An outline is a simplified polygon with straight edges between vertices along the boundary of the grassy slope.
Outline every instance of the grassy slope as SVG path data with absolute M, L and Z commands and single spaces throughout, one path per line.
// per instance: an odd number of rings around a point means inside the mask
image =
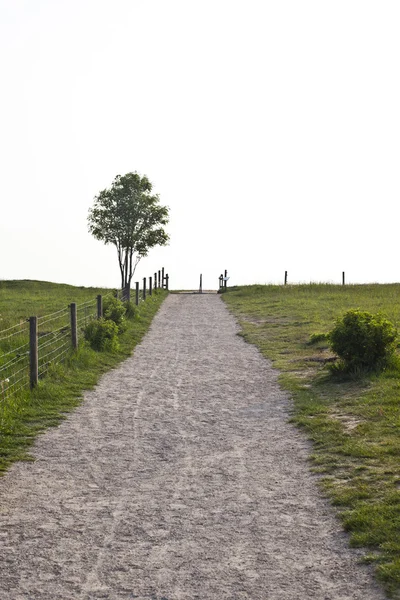
M 294 400 L 293 421 L 304 428 L 314 443 L 313 468 L 322 475 L 321 484 L 338 511 L 346 530 L 350 532 L 352 545 L 366 548 L 366 560 L 376 563 L 376 573 L 393 597 L 400 598 L 400 378 L 399 372 L 386 372 L 378 376 L 340 380 L 331 376 L 326 366 L 331 354 L 325 342 L 309 343 L 312 333 L 326 333 L 333 327 L 334 319 L 350 308 L 359 308 L 373 312 L 382 311 L 398 328 L 400 324 L 400 284 L 384 285 L 340 286 L 311 284 L 299 286 L 251 286 L 231 289 L 223 298 L 239 320 L 244 338 L 257 346 L 281 370 L 280 383 L 292 393 Z
M 167 294 L 160 290 L 140 305 L 133 319 L 129 320 L 127 329 L 120 337 L 120 351 L 114 354 L 96 352 L 90 349 L 85 342 L 81 342 L 78 352 L 70 354 L 64 364 L 52 366 L 47 377 L 43 378 L 33 393 L 21 392 L 11 399 L 0 403 L 0 475 L 16 460 L 30 460 L 28 451 L 36 436 L 47 427 L 59 424 L 66 414 L 81 402 L 83 391 L 92 387 L 96 384 L 101 374 L 113 367 L 130 355 L 148 329 L 153 317 Z M 72 301 L 83 302 L 109 290 L 89 288 L 79 288 L 43 282 L 0 282 L 0 314 L 4 319 L 0 324 L 0 329 L 4 328 L 3 322 L 15 323 L 31 314 L 46 314 L 56 310 Z
M 25 319 L 32 315 L 41 316 L 60 309 L 67 306 L 72 302 L 82 302 L 94 298 L 99 294 L 105 294 L 110 292 L 110 289 L 77 287 L 65 284 L 59 284 L 47 282 L 26 280 L 17 281 L 11 280 L 9 281 L 0 281 L 0 331 L 15 324 L 21 319 Z

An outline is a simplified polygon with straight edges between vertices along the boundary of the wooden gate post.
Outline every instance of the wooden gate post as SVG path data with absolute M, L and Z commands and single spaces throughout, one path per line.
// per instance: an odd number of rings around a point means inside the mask
M 161 279 L 161 273 L 159 269 L 158 274 L 158 288 L 162 288 Z
M 165 282 L 164 267 L 162 267 L 162 288 L 164 288 Z
M 227 270 L 225 270 L 224 275 L 224 288 L 226 292 L 227 286 Z
M 165 288 L 168 292 L 169 288 L 169 276 L 170 275 L 166 274 L 165 279 Z
M 30 388 L 33 389 L 37 385 L 38 381 L 38 336 L 37 317 L 33 316 L 29 318 L 30 330 Z

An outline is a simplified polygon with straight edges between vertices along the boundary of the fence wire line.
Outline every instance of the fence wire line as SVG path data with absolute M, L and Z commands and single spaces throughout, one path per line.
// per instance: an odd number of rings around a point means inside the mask
M 91 303 L 96 303 L 97 301 L 97 299 L 90 299 L 85 302 L 77 304 L 77 308 L 79 308 Z M 104 296 L 103 297 L 104 299 Z
M 83 322 L 85 322 L 94 318 L 96 318 L 96 315 L 94 314 L 90 314 L 92 315 L 86 315 L 77 320 L 77 325 L 79 325 Z
M 1 335 L 6 332 L 16 328 L 17 327 L 21 327 L 21 326 L 26 324 L 26 323 L 25 319 L 24 321 L 18 323 L 3 330 L 0 330 L 0 335 Z
M 65 311 L 68 311 L 68 308 L 63 307 L 65 308 L 59 309 L 59 310 L 52 313 L 47 314 L 40 317 L 38 317 L 38 322 L 49 317 L 53 317 L 53 316 Z
M 65 333 L 70 330 L 70 325 L 69 323 L 66 325 L 64 325 L 58 328 L 46 333 L 39 335 L 39 346 L 40 344 L 40 340 L 42 340 L 50 336 L 58 333 L 61 332 Z
M 59 357 L 65 354 L 71 350 L 70 344 L 67 343 L 63 345 L 56 348 L 45 355 L 41 358 L 42 362 L 38 369 L 39 375 L 43 375 L 42 374 L 49 369 L 50 364 L 55 363 Z M 49 360 L 45 361 L 46 358 L 59 351 L 62 350 L 56 356 Z
M 68 315 L 68 309 L 66 309 L 65 314 L 65 315 L 60 314 L 54 317 L 50 318 L 45 321 L 38 323 L 38 327 L 42 327 L 46 324 L 53 321 L 62 319 L 63 318 Z
M 46 343 L 38 345 L 38 351 L 40 354 L 40 351 L 47 347 L 55 344 L 61 340 L 68 336 L 69 339 L 69 332 L 67 333 L 60 333 L 58 336 L 51 339 L 46 342 Z
M 21 389 L 25 388 L 28 384 L 29 386 L 29 377 L 27 376 L 25 377 L 21 377 L 20 379 L 13 383 L 7 386 L 7 390 L 6 388 L 5 393 L 6 395 L 7 391 L 14 387 L 19 383 L 24 380 L 26 380 L 24 385 L 23 385 L 16 389 L 14 389 L 12 393 L 15 393 Z
M 21 350 L 26 347 L 29 347 L 29 343 L 26 343 L 22 345 L 5 353 L 1 353 L 1 357 L 3 358 L 11 354 L 14 354 L 20 350 Z
M 29 354 L 29 352 L 28 352 L 23 355 L 21 355 L 12 359 L 8 362 L 3 365 L 0 366 L 0 373 L 3 371 L 8 369 L 15 364 L 25 359 Z
M 0 342 L 4 341 L 16 336 L 28 335 L 28 328 L 25 329 L 27 330 L 21 330 L 10 334 L 1 338 L 0 337 Z

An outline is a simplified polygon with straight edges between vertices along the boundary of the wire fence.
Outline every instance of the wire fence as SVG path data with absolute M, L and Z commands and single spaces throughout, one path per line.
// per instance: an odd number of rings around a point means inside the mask
M 24 389 L 28 390 L 40 379 L 45 377 L 52 365 L 62 362 L 77 345 L 77 340 L 83 336 L 85 329 L 91 321 L 103 315 L 103 301 L 113 296 L 125 301 L 129 300 L 137 305 L 144 301 L 149 294 L 155 289 L 162 286 L 168 289 L 168 275 L 164 276 L 164 268 L 152 277 L 143 279 L 143 284 L 140 290 L 138 281 L 134 290 L 112 290 L 107 294 L 93 298 L 81 303 L 75 303 L 46 315 L 25 319 L 0 331 L 0 403 Z
M 0 331 L 0 393 L 3 400 L 9 395 L 15 393 L 29 384 L 29 323 L 25 320 L 21 320 L 19 323 Z

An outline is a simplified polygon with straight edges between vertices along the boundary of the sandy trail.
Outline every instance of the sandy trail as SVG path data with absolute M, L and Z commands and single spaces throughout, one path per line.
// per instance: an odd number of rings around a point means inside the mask
M 0 600 L 44 599 L 181 600 L 201 599 L 304 600 L 384 599 L 366 566 L 360 565 L 358 552 L 348 549 L 347 540 L 326 501 L 318 495 L 315 477 L 308 472 L 307 457 L 310 449 L 302 434 L 287 422 L 290 401 L 277 385 L 277 374 L 259 352 L 236 335 L 238 327 L 217 295 L 169 295 L 154 321 L 150 331 L 132 357 L 103 377 L 96 389 L 85 394 L 85 402 L 58 427 L 42 435 L 35 446 L 36 463 L 17 463 L 0 482 Z

